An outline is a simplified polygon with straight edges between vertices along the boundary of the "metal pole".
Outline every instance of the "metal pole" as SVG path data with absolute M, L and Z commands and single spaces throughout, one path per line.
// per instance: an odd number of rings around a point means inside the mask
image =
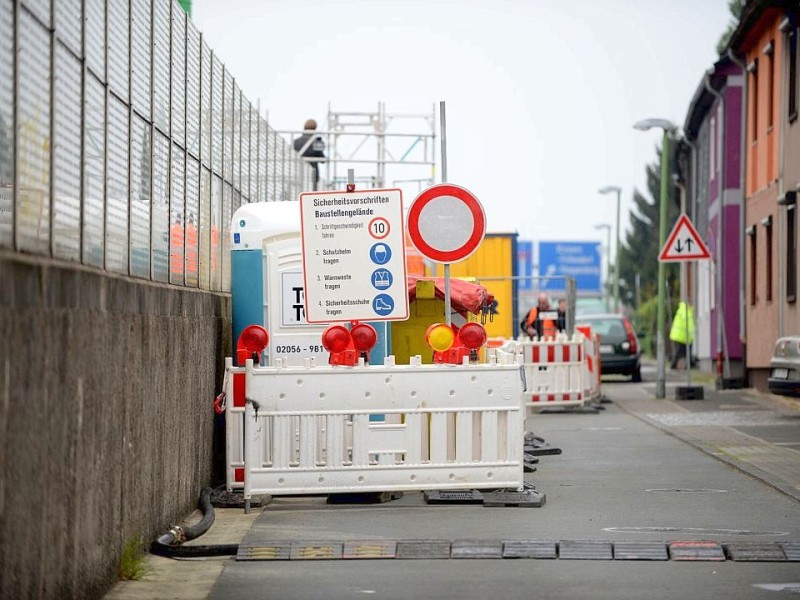
M 606 252 L 607 254 L 607 263 L 606 286 L 607 290 L 606 295 L 604 299 L 604 304 L 612 292 L 609 288 L 611 284 L 611 227 L 606 224 L 607 240 Z
M 665 398 L 665 344 L 664 337 L 665 315 L 665 265 L 664 261 L 659 261 L 658 270 L 657 332 L 657 377 L 655 398 L 660 399 Z M 662 142 L 661 165 L 660 198 L 659 231 L 659 249 L 664 247 L 666 235 L 667 205 L 668 199 L 669 147 L 669 131 L 664 129 Z
M 442 174 L 442 183 L 447 182 L 447 167 L 446 144 L 446 117 L 445 102 L 441 100 L 440 105 L 441 150 Z M 450 263 L 444 263 L 444 299 L 445 323 L 449 328 L 451 325 L 451 300 L 450 277 Z
M 684 299 L 686 315 L 685 326 L 686 339 L 685 350 L 686 354 L 685 358 L 685 362 L 687 374 L 687 386 L 691 388 L 691 354 L 690 327 L 689 320 L 690 316 L 689 309 L 689 301 L 688 286 L 686 286 L 684 290 Z
M 620 261 L 620 203 L 621 189 L 617 187 L 616 194 L 617 198 L 616 215 L 616 236 L 615 259 L 614 284 L 614 301 L 615 313 L 619 313 L 620 289 L 619 283 Z

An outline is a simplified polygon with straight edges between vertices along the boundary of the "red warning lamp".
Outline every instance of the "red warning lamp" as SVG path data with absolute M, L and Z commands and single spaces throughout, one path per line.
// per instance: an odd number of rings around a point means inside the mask
M 325 349 L 331 353 L 337 353 L 345 351 L 349 346 L 351 341 L 350 334 L 346 327 L 339 325 L 332 325 L 325 330 L 322 335 L 322 343 Z
M 471 350 L 476 350 L 484 345 L 487 340 L 487 334 L 485 328 L 477 322 L 469 322 L 462 326 L 458 333 L 458 337 L 462 344 Z
M 244 365 L 247 359 L 252 358 L 255 364 L 259 364 L 261 354 L 268 345 L 269 341 L 269 336 L 265 328 L 259 325 L 251 325 L 243 329 L 237 341 L 237 365 L 241 366 Z
M 354 323 L 350 330 L 350 334 L 353 340 L 355 349 L 361 352 L 367 352 L 373 348 L 377 341 L 377 333 L 374 327 L 366 323 Z
M 359 357 L 364 357 L 368 362 L 368 352 L 375 344 L 377 340 L 377 332 L 373 327 L 365 323 L 353 322 L 350 330 L 341 325 L 332 325 L 325 330 L 322 335 L 322 343 L 325 349 L 330 352 L 330 365 L 355 366 L 358 362 Z

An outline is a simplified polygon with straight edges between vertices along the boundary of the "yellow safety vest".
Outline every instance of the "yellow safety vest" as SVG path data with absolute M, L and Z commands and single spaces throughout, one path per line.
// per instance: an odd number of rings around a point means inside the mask
M 688 312 L 686 303 L 680 302 L 670 330 L 670 340 L 686 345 L 693 342 L 694 327 L 693 316 L 693 308 L 688 306 Z

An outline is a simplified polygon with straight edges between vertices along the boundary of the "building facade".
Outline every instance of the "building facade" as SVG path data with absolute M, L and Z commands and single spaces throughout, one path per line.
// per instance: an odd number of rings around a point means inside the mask
M 692 269 L 692 284 L 696 323 L 696 351 L 702 367 L 707 370 L 719 369 L 720 383 L 738 385 L 744 377 L 743 323 L 740 298 L 741 270 L 741 227 L 743 206 L 741 145 L 743 76 L 741 68 L 730 58 L 721 58 L 703 77 L 691 102 L 684 126 L 685 138 L 690 149 L 689 170 L 689 212 L 699 233 L 708 244 L 713 259 L 695 263 Z
M 786 210 L 788 150 L 796 152 L 793 140 L 796 135 L 795 126 L 788 118 L 789 98 L 789 71 L 793 59 L 796 67 L 796 33 L 792 36 L 790 31 L 797 29 L 797 2 L 786 0 L 757 0 L 746 3 L 740 23 L 731 39 L 730 48 L 735 59 L 745 65 L 745 99 L 744 153 L 745 157 L 744 270 L 743 304 L 745 319 L 745 355 L 749 385 L 766 390 L 769 373 L 769 363 L 776 339 L 785 331 L 790 321 L 797 325 L 796 291 L 797 257 L 794 209 Z

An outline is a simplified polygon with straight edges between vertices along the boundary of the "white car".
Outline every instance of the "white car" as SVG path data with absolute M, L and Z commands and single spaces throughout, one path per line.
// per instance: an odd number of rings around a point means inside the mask
M 777 340 L 770 363 L 770 376 L 768 380 L 768 386 L 771 393 L 796 397 L 800 397 L 800 335 L 782 337 Z

